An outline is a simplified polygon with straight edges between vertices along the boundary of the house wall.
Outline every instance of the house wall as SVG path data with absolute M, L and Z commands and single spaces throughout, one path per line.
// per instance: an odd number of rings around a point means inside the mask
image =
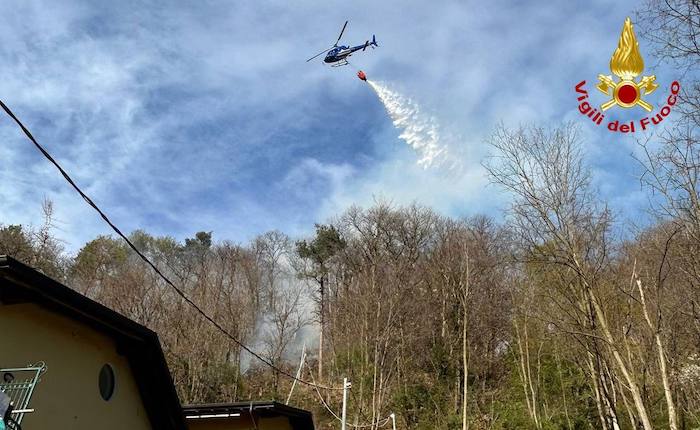
M 189 430 L 254 430 L 256 427 L 252 425 L 250 417 L 230 417 L 228 418 L 194 419 L 187 420 Z M 261 418 L 257 421 L 257 430 L 293 430 L 287 418 L 283 417 L 276 417 L 274 418 Z
M 35 390 L 29 406 L 37 411 L 24 416 L 22 428 L 33 430 L 54 429 L 92 430 L 97 429 L 151 429 L 150 423 L 127 360 L 117 353 L 115 342 L 109 337 L 81 323 L 44 309 L 33 303 L 5 305 L 0 304 L 0 330 L 2 342 L 0 346 L 0 368 L 22 367 L 42 361 L 46 363 L 47 368 Z M 116 387 L 113 397 L 108 401 L 103 400 L 100 394 L 98 382 L 99 371 L 106 362 L 115 370 Z

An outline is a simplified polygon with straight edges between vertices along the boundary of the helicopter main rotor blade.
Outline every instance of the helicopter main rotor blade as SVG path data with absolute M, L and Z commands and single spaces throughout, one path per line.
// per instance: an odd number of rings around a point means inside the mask
M 334 46 L 336 46 L 340 40 L 349 21 L 346 20 L 346 21 L 335 44 Z
M 308 62 L 316 58 L 326 52 L 333 48 L 334 47 L 331 47 L 324 50 L 312 57 L 305 61 Z

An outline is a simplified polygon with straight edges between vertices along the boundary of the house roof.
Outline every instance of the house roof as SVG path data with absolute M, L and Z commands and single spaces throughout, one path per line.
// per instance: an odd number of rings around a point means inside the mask
M 126 357 L 131 367 L 144 405 L 153 428 L 171 430 L 186 430 L 186 426 L 177 394 L 156 333 L 145 327 L 94 301 L 10 257 L 0 255 L 0 303 L 16 303 L 31 302 L 68 317 L 82 322 L 99 331 L 115 339 L 119 352 Z
M 231 414 L 240 414 L 240 416 L 245 416 L 252 413 L 257 416 L 262 418 L 283 417 L 287 417 L 293 430 L 314 430 L 314 426 L 311 412 L 293 407 L 273 401 L 250 401 L 248 402 L 223 403 L 183 405 L 183 411 L 186 417 L 200 417 L 208 415 Z

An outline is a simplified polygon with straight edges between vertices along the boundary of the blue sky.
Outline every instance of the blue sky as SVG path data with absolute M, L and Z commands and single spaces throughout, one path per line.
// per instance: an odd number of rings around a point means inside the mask
M 573 119 L 581 124 L 597 188 L 620 216 L 634 219 L 647 204 L 630 154 L 637 149 L 634 139 L 593 127 L 578 114 L 573 86 L 585 78 L 592 93 L 597 74 L 606 73 L 625 17 L 633 15 L 638 2 L 473 2 L 375 1 L 341 2 L 278 1 L 120 2 L 25 1 L 0 3 L 0 97 L 27 124 L 37 138 L 123 230 L 144 229 L 154 234 L 186 238 L 201 230 L 214 231 L 215 238 L 244 242 L 256 235 L 275 228 L 296 236 L 312 232 L 314 222 L 322 222 L 353 204 L 368 205 L 380 198 L 399 204 L 419 202 L 447 215 L 500 214 L 508 198 L 490 187 L 480 164 L 489 151 L 484 141 L 499 121 L 511 126 L 532 122 L 545 125 Z M 42 199 L 52 199 L 55 207 L 56 234 L 72 252 L 94 236 L 111 232 L 4 116 L 0 121 L 0 181 L 0 223 L 40 224 Z M 448 143 L 464 169 L 458 173 L 416 166 L 417 156 L 402 140 L 372 90 L 354 76 L 355 67 L 333 69 L 306 59 L 333 41 L 346 18 L 351 20 L 343 41 L 357 45 L 375 33 L 381 48 L 353 57 L 353 65 L 409 97 L 438 120 L 443 131 L 457 137 Z M 639 42 L 650 73 L 656 73 L 661 87 L 648 100 L 658 106 L 676 75 L 655 62 L 644 40 Z

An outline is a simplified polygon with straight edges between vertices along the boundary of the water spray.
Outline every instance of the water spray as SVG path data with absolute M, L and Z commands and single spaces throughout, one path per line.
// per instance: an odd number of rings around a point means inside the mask
M 401 131 L 399 138 L 403 140 L 417 152 L 420 157 L 417 164 L 425 168 L 450 164 L 454 169 L 455 165 L 454 160 L 450 159 L 447 146 L 444 142 L 446 136 L 442 135 L 438 122 L 433 116 L 422 111 L 417 103 L 411 99 L 391 89 L 383 83 L 369 80 L 363 71 L 357 71 L 358 78 L 368 83 L 383 104 L 392 120 L 395 127 Z

